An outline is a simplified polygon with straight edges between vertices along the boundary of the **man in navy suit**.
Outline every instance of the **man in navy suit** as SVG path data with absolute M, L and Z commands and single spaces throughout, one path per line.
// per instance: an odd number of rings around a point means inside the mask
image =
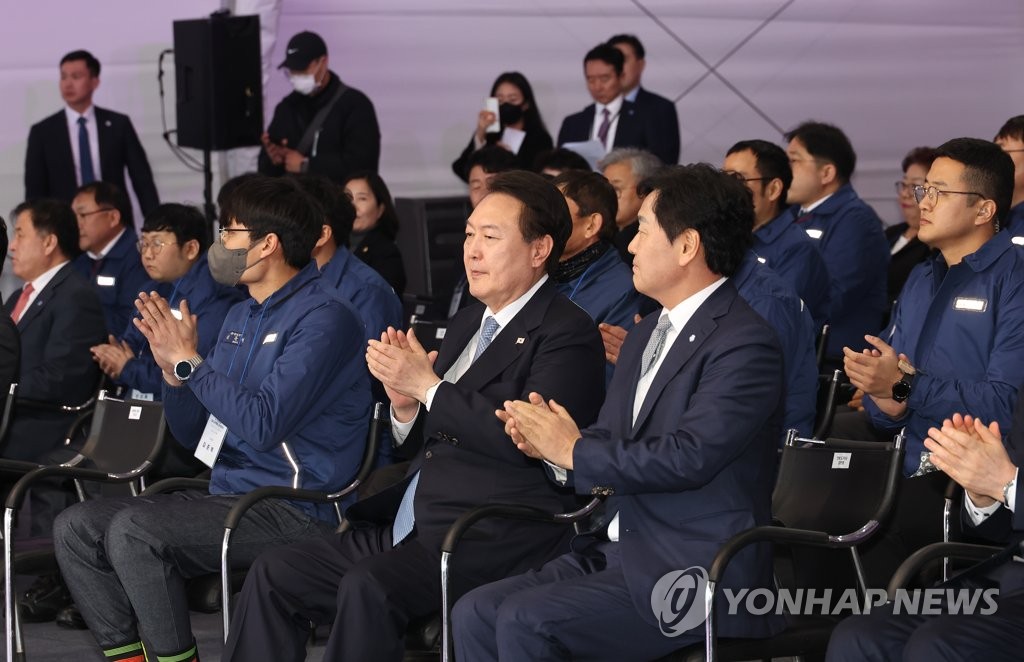
M 681 571 L 705 571 L 723 541 L 745 529 L 768 523 L 783 391 L 781 352 L 774 331 L 741 299 L 731 280 L 750 244 L 751 200 L 742 182 L 705 164 L 669 169 L 641 183 L 640 231 L 631 246 L 635 287 L 665 307 L 641 322 L 627 338 L 606 401 L 595 424 L 581 430 L 561 404 L 544 392 L 532 392 L 528 401 L 507 402 L 499 414 L 513 443 L 526 455 L 545 459 L 557 481 L 571 482 L 578 495 L 606 494 L 610 524 L 593 535 L 576 538 L 572 551 L 536 570 L 474 590 L 456 604 L 453 614 L 456 657 L 465 660 L 652 659 L 699 640 L 704 632 L 690 610 L 703 614 L 699 589 L 676 601 L 657 598 L 666 578 Z M 750 548 L 734 559 L 723 580 L 732 589 L 771 586 L 771 557 L 769 549 Z M 718 633 L 731 637 L 770 636 L 780 623 L 741 611 L 726 615 L 723 608 Z M 678 617 L 693 621 L 688 629 L 672 630 Z
M 559 146 L 574 142 L 599 141 L 607 151 L 617 147 L 635 147 L 645 149 L 655 154 L 665 163 L 677 163 L 679 154 L 678 123 L 670 122 L 662 113 L 648 112 L 639 104 L 626 100 L 623 94 L 624 57 L 620 50 L 608 44 L 600 44 L 589 51 L 584 58 L 584 71 L 588 89 L 595 102 L 579 112 L 565 117 L 560 129 L 557 142 Z M 676 136 L 674 143 L 670 138 Z
M 677 110 L 674 102 L 642 87 L 641 79 L 646 63 L 644 46 L 636 36 L 631 34 L 619 34 L 610 38 L 607 43 L 621 51 L 624 57 L 624 65 L 622 79 L 622 87 L 625 100 L 636 104 L 642 115 L 658 117 L 658 125 L 667 131 L 663 136 L 665 154 L 671 157 L 664 162 L 670 164 L 678 164 L 680 147 L 679 124 Z
M 100 84 L 100 62 L 86 50 L 77 50 L 64 55 L 60 64 L 60 93 L 67 105 L 64 109 L 32 126 L 29 134 L 25 163 L 25 199 L 30 200 L 41 198 L 54 198 L 70 203 L 79 186 L 100 180 L 113 183 L 125 191 L 125 171 L 127 167 L 142 213 L 147 214 L 158 206 L 159 200 L 146 154 L 127 115 L 94 106 L 92 102 L 93 93 Z
M 547 274 L 554 269 L 572 228 L 568 208 L 557 189 L 537 174 L 519 171 L 500 174 L 489 183 L 490 192 L 467 219 L 464 259 L 471 293 L 480 301 L 454 315 L 438 354 L 425 352 L 414 337 L 391 329 L 378 341 L 371 341 L 367 354 L 369 369 L 388 389 L 393 430 L 401 451 L 414 459 L 405 481 L 353 505 L 345 514 L 353 529 L 329 538 L 295 544 L 262 554 L 248 574 L 222 658 L 226 661 L 264 659 L 269 651 L 280 661 L 305 659 L 308 622 L 333 623 L 323 659 L 401 661 L 407 622 L 440 610 L 440 544 L 448 528 L 464 510 L 490 502 L 513 503 L 555 511 L 571 506 L 572 497 L 549 483 L 540 461 L 524 456 L 509 442 L 493 413 L 504 401 L 539 389 L 560 399 L 579 420 L 593 421 L 604 395 L 601 341 L 591 318 L 557 291 Z M 494 519 L 481 525 L 459 546 L 466 559 L 453 573 L 453 589 L 457 595 L 472 587 L 540 565 L 566 550 L 566 529 L 548 524 Z

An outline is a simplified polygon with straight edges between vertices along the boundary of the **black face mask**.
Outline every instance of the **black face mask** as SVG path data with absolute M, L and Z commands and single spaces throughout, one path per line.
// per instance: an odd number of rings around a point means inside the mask
M 515 123 L 519 121 L 523 118 L 524 112 L 522 106 L 509 103 L 501 103 L 499 107 L 499 118 L 502 125 L 507 126 Z

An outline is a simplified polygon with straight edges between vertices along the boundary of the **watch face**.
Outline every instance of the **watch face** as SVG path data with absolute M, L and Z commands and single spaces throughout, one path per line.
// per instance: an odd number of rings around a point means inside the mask
M 174 371 L 175 377 L 181 381 L 187 380 L 190 376 L 193 369 L 191 363 L 187 361 L 180 361 L 174 365 Z
M 909 398 L 911 391 L 911 386 L 906 382 L 901 380 L 892 385 L 892 398 L 897 402 L 901 403 L 905 401 Z

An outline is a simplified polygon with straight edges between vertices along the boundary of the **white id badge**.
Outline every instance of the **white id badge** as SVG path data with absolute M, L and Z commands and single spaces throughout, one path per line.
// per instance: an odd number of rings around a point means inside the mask
M 133 400 L 144 401 L 154 401 L 154 397 L 153 393 L 142 392 L 136 389 L 131 389 L 129 399 Z
M 210 415 L 201 437 L 194 455 L 208 467 L 213 468 L 227 434 L 227 429 L 225 425 L 212 415 Z

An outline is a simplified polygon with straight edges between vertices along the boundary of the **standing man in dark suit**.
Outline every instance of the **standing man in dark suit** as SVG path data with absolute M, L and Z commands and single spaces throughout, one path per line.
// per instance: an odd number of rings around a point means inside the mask
M 127 198 L 117 186 L 107 182 L 97 181 L 80 187 L 73 200 L 72 206 L 78 221 L 80 255 L 73 261 L 73 267 L 96 288 L 102 305 L 109 335 L 117 336 L 123 333 L 135 311 L 134 302 L 146 283 L 150 280 L 142 264 L 137 246 L 138 238 L 134 228 L 128 224 L 129 206 Z
M 535 571 L 472 591 L 456 604 L 453 615 L 456 656 L 459 660 L 653 659 L 703 638 L 702 619 L 683 627 L 693 610 L 702 616 L 702 587 L 666 601 L 659 598 L 667 577 L 683 570 L 705 572 L 723 541 L 743 530 L 768 523 L 782 408 L 782 359 L 775 333 L 741 298 L 730 280 L 750 244 L 751 200 L 742 182 L 703 163 L 664 171 L 640 185 L 646 196 L 640 211 L 640 231 L 631 244 L 635 288 L 665 306 L 658 315 L 649 315 L 627 338 L 605 402 L 595 425 L 581 430 L 558 399 L 538 389 L 525 401 L 507 402 L 499 415 L 516 446 L 527 456 L 545 459 L 557 480 L 570 479 L 578 495 L 607 494 L 610 524 L 595 535 L 576 538 L 573 550 Z M 734 558 L 722 583 L 734 589 L 771 586 L 771 550 L 752 547 Z M 780 624 L 771 617 L 756 617 L 742 610 L 727 614 L 721 592 L 719 635 L 730 637 L 769 636 Z
M 388 389 L 396 441 L 414 459 L 405 481 L 350 508 L 346 514 L 354 528 L 332 538 L 298 544 L 265 553 L 251 569 L 244 586 L 222 660 L 255 660 L 273 649 L 276 661 L 303 660 L 309 622 L 333 623 L 324 659 L 401 661 L 408 620 L 440 610 L 439 546 L 450 524 L 467 509 L 490 502 L 515 503 L 550 510 L 566 508 L 568 496 L 548 483 L 541 462 L 524 456 L 509 443 L 493 413 L 502 402 L 540 389 L 555 396 L 581 420 L 592 421 L 603 398 L 603 360 L 600 339 L 590 316 L 557 292 L 547 275 L 555 266 L 571 230 L 568 208 L 557 189 L 536 174 L 517 171 L 499 175 L 490 182 L 491 190 L 467 221 L 464 259 L 471 293 L 482 302 L 462 310 L 451 321 L 439 354 L 424 352 L 414 335 L 390 330 L 368 348 L 369 369 Z M 463 541 L 466 562 L 457 564 L 452 577 L 454 593 L 536 566 L 564 551 L 566 530 L 546 524 L 493 520 L 475 528 L 473 538 Z
M 369 98 L 359 90 L 346 86 L 329 67 L 328 51 L 323 39 L 316 33 L 305 31 L 294 35 L 286 46 L 286 59 L 278 66 L 286 70 L 294 90 L 276 106 L 273 118 L 262 138 L 264 149 L 259 153 L 258 172 L 269 175 L 308 172 L 326 176 L 342 185 L 349 174 L 362 170 L 377 171 L 380 153 L 380 132 L 374 107 Z
M 624 57 L 622 85 L 625 100 L 635 104 L 642 116 L 658 117 L 657 124 L 667 132 L 661 137 L 665 145 L 664 150 L 669 159 L 662 159 L 669 165 L 678 163 L 680 147 L 679 124 L 677 110 L 674 102 L 664 97 L 642 88 L 641 78 L 646 64 L 644 46 L 636 36 L 631 34 L 618 34 L 609 39 L 607 43 L 621 51 Z
M 100 180 L 112 183 L 125 190 L 125 171 L 127 167 L 142 213 L 147 214 L 158 206 L 159 200 L 146 154 L 128 116 L 92 105 L 93 94 L 100 83 L 100 63 L 89 51 L 77 50 L 64 55 L 60 63 L 60 93 L 67 105 L 64 109 L 32 126 L 29 135 L 25 163 L 25 199 L 54 198 L 70 203 L 79 187 Z
M 564 118 L 557 140 L 559 146 L 573 142 L 599 141 L 607 151 L 615 147 L 636 147 L 648 150 L 667 163 L 676 163 L 679 155 L 678 122 L 668 122 L 663 115 L 643 112 L 639 105 L 624 98 L 623 89 L 624 56 L 620 50 L 608 44 L 600 44 L 588 52 L 584 59 L 584 71 L 588 89 L 595 102 L 579 112 Z M 674 134 L 676 139 L 673 145 L 670 136 Z

